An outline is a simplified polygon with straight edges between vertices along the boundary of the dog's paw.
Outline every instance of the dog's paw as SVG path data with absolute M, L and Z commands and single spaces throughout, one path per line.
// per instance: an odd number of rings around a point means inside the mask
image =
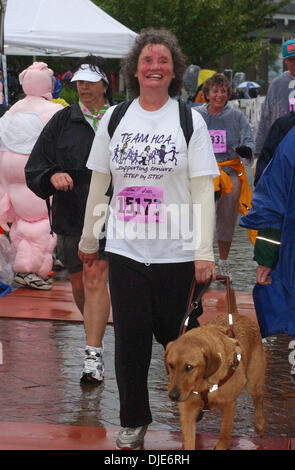
M 263 423 L 255 423 L 255 429 L 257 433 L 260 436 L 258 437 L 263 437 L 265 433 L 266 429 L 266 427 L 265 422 L 261 422 Z
M 216 444 L 213 450 L 230 450 L 229 446 L 229 442 L 226 440 L 219 440 Z

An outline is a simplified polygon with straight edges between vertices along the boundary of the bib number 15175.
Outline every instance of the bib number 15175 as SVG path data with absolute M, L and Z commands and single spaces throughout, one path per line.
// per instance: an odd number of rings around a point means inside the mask
M 159 187 L 134 186 L 132 187 L 126 187 L 116 195 L 116 215 L 117 219 L 127 222 L 131 220 L 135 222 L 148 223 L 156 222 L 157 223 L 161 222 L 163 214 L 161 208 L 163 201 L 163 189 Z

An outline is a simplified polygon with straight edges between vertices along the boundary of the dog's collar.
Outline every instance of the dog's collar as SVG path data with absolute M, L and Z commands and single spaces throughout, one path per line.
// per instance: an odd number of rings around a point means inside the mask
M 192 393 L 198 395 L 200 395 L 204 403 L 203 410 L 210 410 L 209 404 L 208 401 L 208 394 L 212 392 L 217 390 L 230 379 L 236 370 L 240 363 L 241 358 L 241 354 L 234 353 L 234 358 L 233 363 L 232 363 L 226 376 L 216 384 L 213 385 L 210 389 L 202 391 L 202 392 L 193 391 Z

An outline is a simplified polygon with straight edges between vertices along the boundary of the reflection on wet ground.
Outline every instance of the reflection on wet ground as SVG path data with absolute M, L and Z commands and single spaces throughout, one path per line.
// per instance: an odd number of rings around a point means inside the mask
M 0 318 L 0 328 L 4 354 L 4 361 L 0 369 L 0 421 L 14 421 L 73 425 L 96 426 L 108 428 L 119 426 L 119 409 L 118 394 L 115 377 L 113 352 L 114 348 L 113 327 L 108 325 L 104 339 L 106 371 L 104 384 L 98 386 L 80 386 L 79 379 L 83 358 L 85 339 L 83 324 L 58 321 L 37 321 L 6 319 Z M 280 335 L 269 339 L 265 346 L 268 361 L 265 388 L 265 411 L 268 435 L 295 437 L 295 384 L 290 375 L 289 351 L 288 347 L 292 338 Z M 167 377 L 163 362 L 163 350 L 159 344 L 154 343 L 153 354 L 149 377 L 150 400 L 154 419 L 150 429 L 178 431 L 180 427 L 177 406 L 168 399 L 167 388 Z M 234 289 L 250 292 L 255 282 L 256 263 L 252 260 L 253 250 L 248 240 L 246 231 L 237 227 L 230 257 Z M 255 436 L 253 421 L 253 407 L 250 396 L 245 390 L 237 400 L 233 434 L 243 436 Z M 215 434 L 219 432 L 220 424 L 220 412 L 216 410 L 206 415 L 198 425 L 198 432 Z M 225 289 L 221 284 L 215 283 L 214 288 Z
M 78 381 L 83 358 L 84 334 L 83 325 L 60 322 L 9 320 L 0 319 L 1 338 L 7 355 L 0 373 L 0 421 L 14 421 L 107 427 L 119 427 L 119 408 L 118 395 L 114 371 L 113 344 L 113 328 L 110 324 L 106 330 L 104 343 L 106 372 L 104 384 L 97 386 L 81 386 Z M 268 435 L 295 437 L 295 386 L 289 374 L 288 351 L 288 338 L 281 336 L 271 339 L 265 347 L 268 359 L 265 389 L 265 410 Z M 153 356 L 149 377 L 150 398 L 154 421 L 149 429 L 176 431 L 180 429 L 177 406 L 168 399 L 167 388 L 167 378 L 163 362 L 163 351 L 160 344 L 154 343 Z M 253 408 L 250 396 L 245 390 L 239 397 L 237 402 L 233 435 L 255 436 L 253 421 Z M 198 432 L 218 434 L 220 426 L 220 412 L 216 410 L 206 415 L 198 425 Z

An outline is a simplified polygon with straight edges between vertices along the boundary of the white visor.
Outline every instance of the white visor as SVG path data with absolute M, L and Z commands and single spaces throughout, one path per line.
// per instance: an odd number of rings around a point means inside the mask
M 98 81 L 103 80 L 108 84 L 110 83 L 109 82 L 105 74 L 103 74 L 97 66 L 91 66 L 91 69 L 89 64 L 82 64 L 78 70 L 75 73 L 71 81 L 72 82 L 80 80 L 83 81 L 96 82 L 100 82 Z

